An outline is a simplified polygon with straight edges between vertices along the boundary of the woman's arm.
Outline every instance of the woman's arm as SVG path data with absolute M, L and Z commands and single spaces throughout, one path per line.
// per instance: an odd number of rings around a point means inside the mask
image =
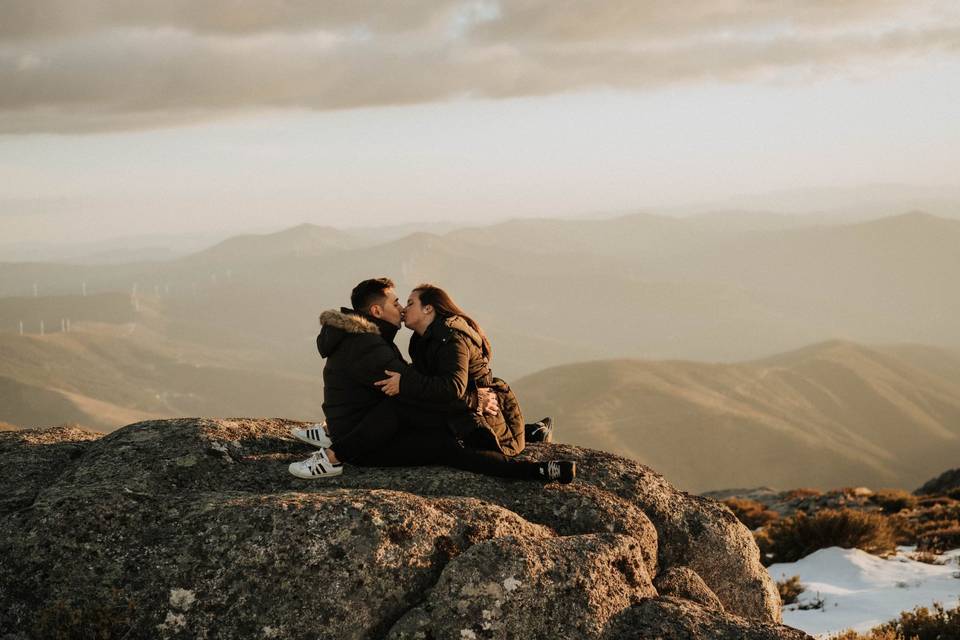
M 437 372 L 433 375 L 427 376 L 422 374 L 413 367 L 403 371 L 399 384 L 399 396 L 404 399 L 443 404 L 465 399 L 469 376 L 469 349 L 461 337 L 454 337 L 440 344 L 437 356 Z

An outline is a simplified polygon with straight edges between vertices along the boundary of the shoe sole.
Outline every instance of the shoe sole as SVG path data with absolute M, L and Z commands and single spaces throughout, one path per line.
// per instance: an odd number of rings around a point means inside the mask
M 292 465 L 287 468 L 291 475 L 303 479 L 313 480 L 314 479 L 321 479 L 341 476 L 343 472 L 342 466 L 337 467 L 332 471 L 326 473 L 315 475 L 299 472 L 299 470 L 295 471 Z

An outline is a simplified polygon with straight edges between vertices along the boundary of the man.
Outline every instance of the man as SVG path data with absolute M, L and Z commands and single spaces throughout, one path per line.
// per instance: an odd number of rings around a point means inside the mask
M 426 378 L 404 361 L 394 341 L 403 319 L 403 311 L 389 277 L 362 281 L 351 292 L 352 309 L 328 310 L 319 317 L 322 326 L 317 342 L 319 352 L 325 359 L 323 409 L 327 419 L 328 434 L 318 426 L 293 430 L 294 437 L 320 448 L 310 459 L 290 464 L 290 473 L 301 478 L 335 477 L 343 473 L 342 461 L 368 466 L 411 466 L 439 464 L 497 476 L 570 482 L 575 474 L 575 464 L 569 461 L 534 462 L 514 462 L 498 452 L 473 450 L 464 447 L 448 430 L 420 429 L 417 405 L 386 397 L 376 385 L 388 370 L 412 378 Z M 497 411 L 496 394 L 484 389 L 472 391 L 464 401 L 464 409 L 495 415 Z

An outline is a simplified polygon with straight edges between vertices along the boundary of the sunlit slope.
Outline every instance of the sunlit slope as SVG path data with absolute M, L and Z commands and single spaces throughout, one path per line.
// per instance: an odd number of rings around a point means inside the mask
M 132 325 L 83 325 L 66 334 L 30 335 L 0 334 L 0 419 L 26 427 L 71 422 L 108 429 L 145 418 L 181 416 L 283 416 L 311 418 L 320 417 L 321 383 L 318 376 L 297 375 L 273 368 L 247 353 L 218 351 L 184 343 L 173 343 L 152 332 L 148 327 Z
M 696 491 L 737 486 L 774 485 L 779 487 L 865 485 L 876 486 L 913 486 L 960 459 L 960 377 L 938 375 L 934 366 L 922 369 L 890 352 L 844 342 L 828 342 L 760 361 L 729 365 L 674 361 L 660 362 L 629 360 L 587 362 L 545 370 L 514 383 L 527 416 L 555 415 L 561 440 L 628 454 L 654 467 L 688 489 Z

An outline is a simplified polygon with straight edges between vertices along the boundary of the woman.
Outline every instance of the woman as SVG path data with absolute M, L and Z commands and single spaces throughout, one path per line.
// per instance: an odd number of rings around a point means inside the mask
M 422 376 L 404 376 L 395 372 L 387 372 L 388 378 L 376 384 L 389 396 L 399 396 L 405 420 L 421 432 L 425 431 L 456 444 L 445 452 L 454 459 L 438 461 L 460 467 L 466 459 L 478 472 L 515 477 L 542 477 L 568 482 L 576 475 L 575 463 L 568 461 L 545 463 L 515 462 L 507 458 L 524 450 L 524 426 L 518 402 L 506 383 L 493 377 L 489 367 L 492 347 L 481 327 L 457 305 L 442 288 L 423 283 L 412 291 L 404 311 L 404 324 L 415 332 L 410 341 L 410 354 L 414 367 Z M 466 400 L 476 388 L 489 388 L 497 393 L 501 411 L 495 416 L 483 415 L 469 407 Z

